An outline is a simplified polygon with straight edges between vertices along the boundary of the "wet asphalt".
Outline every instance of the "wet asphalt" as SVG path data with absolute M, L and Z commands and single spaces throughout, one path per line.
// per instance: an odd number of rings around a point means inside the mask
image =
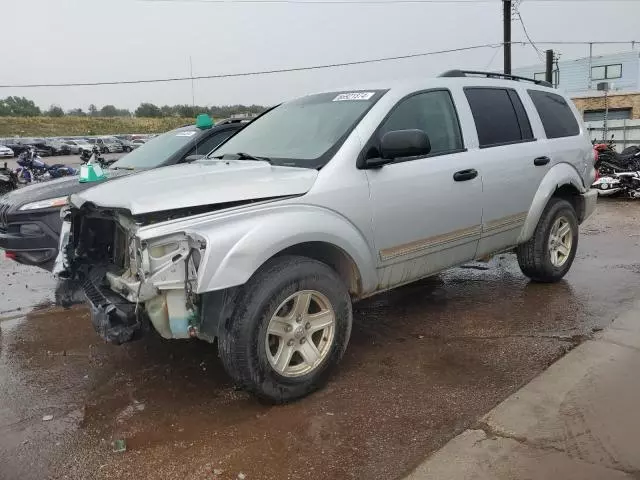
M 276 407 L 265 405 L 233 388 L 218 362 L 216 346 L 197 341 L 166 341 L 154 336 L 122 346 L 104 345 L 92 330 L 87 310 L 80 306 L 66 311 L 49 306 L 52 282 L 48 274 L 0 260 L 0 479 L 174 479 L 369 479 L 398 479 L 459 432 L 475 424 L 478 418 L 592 333 L 607 326 L 632 300 L 640 297 L 640 201 L 610 200 L 600 202 L 597 213 L 582 226 L 578 256 L 566 280 L 554 285 L 531 284 L 520 274 L 514 255 L 504 254 L 486 263 L 475 263 L 356 304 L 352 338 L 344 359 L 327 387 L 298 403 Z M 127 450 L 114 453 L 114 442 Z

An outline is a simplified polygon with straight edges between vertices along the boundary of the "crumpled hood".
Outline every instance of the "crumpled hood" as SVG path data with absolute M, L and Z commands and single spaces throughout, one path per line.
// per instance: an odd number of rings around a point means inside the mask
M 70 195 L 90 188 L 98 184 L 96 183 L 79 183 L 79 176 L 70 176 L 39 183 L 35 183 L 15 190 L 8 193 L 0 198 L 0 203 L 9 204 L 17 208 L 27 203 Z M 104 170 L 108 180 L 124 175 L 130 174 L 135 172 L 128 170 Z
M 273 166 L 266 162 L 243 160 L 208 160 L 151 170 L 137 175 L 102 184 L 71 197 L 71 203 L 78 208 L 88 202 L 100 207 L 127 209 L 133 215 L 191 207 L 265 198 L 304 194 L 312 187 L 318 174 L 318 170 L 292 167 Z

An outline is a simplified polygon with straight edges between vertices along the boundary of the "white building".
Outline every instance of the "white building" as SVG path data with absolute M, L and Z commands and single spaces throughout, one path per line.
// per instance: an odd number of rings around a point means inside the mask
M 594 92 L 599 82 L 608 82 L 611 90 L 619 93 L 640 91 L 640 51 L 631 51 L 616 54 L 596 56 L 558 62 L 558 69 L 554 71 L 554 83 L 571 97 L 584 96 Z M 543 80 L 545 79 L 545 64 L 513 69 L 513 74 Z

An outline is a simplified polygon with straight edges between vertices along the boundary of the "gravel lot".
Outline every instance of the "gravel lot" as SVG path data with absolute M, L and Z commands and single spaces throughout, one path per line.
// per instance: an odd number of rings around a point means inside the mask
M 242 473 L 249 479 L 400 479 L 432 451 L 463 430 L 474 425 L 478 418 L 592 333 L 605 326 L 640 293 L 640 201 L 602 201 L 596 214 L 582 228 L 578 257 L 568 277 L 556 285 L 530 284 L 520 273 L 513 255 L 501 255 L 487 264 L 473 264 L 356 304 L 353 335 L 343 363 L 326 388 L 292 405 L 269 407 L 232 388 L 218 361 L 216 347 L 199 341 L 165 341 L 153 336 L 122 346 L 106 345 L 93 333 L 85 307 L 66 311 L 46 306 L 52 281 L 46 273 L 0 261 L 2 315 L 0 325 L 0 471 L 5 478 L 36 479 L 48 478 L 235 479 Z M 124 438 L 127 452 L 113 453 L 112 441 Z

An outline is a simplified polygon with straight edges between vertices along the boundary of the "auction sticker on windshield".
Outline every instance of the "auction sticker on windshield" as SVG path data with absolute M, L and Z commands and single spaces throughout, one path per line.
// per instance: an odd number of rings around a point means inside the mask
M 352 92 L 348 93 L 343 93 L 336 96 L 332 101 L 347 101 L 368 100 L 374 96 L 375 92 Z

